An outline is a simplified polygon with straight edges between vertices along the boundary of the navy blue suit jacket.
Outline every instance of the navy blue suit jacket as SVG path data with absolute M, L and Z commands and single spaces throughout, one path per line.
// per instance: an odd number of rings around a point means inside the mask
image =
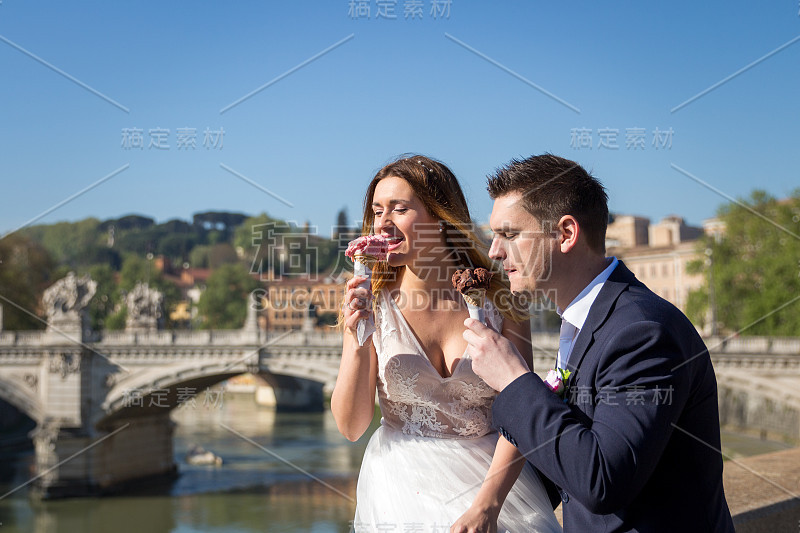
M 547 388 L 536 374 L 525 374 L 503 389 L 493 404 L 493 425 L 546 477 L 558 486 L 562 500 L 565 532 L 734 532 L 733 524 L 723 491 L 717 387 L 708 351 L 692 324 L 678 309 L 649 290 L 620 262 L 600 291 L 577 338 L 567 366 L 572 370 L 565 402 Z

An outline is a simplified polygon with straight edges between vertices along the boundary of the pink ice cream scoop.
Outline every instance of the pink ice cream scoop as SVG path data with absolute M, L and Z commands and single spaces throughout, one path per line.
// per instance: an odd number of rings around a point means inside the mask
M 354 261 L 354 275 L 366 278 L 358 285 L 370 291 L 371 287 L 371 270 L 380 262 L 387 261 L 388 247 L 388 242 L 385 237 L 378 235 L 364 235 L 350 242 L 345 252 L 346 256 Z M 368 318 L 364 318 L 358 321 L 356 332 L 358 342 L 361 347 L 376 330 L 371 313 Z
M 346 256 L 351 259 L 356 260 L 357 256 L 370 258 L 376 261 L 386 261 L 388 249 L 388 241 L 385 237 L 378 235 L 364 235 L 350 242 L 345 252 Z

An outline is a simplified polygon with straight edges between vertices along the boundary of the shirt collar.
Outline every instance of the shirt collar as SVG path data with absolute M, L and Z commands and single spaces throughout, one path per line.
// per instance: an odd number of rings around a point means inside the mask
M 590 310 L 602 287 L 618 264 L 619 262 L 616 257 L 612 257 L 609 265 L 581 291 L 577 297 L 569 304 L 565 310 L 558 310 L 558 314 L 565 320 L 576 327 L 578 330 L 582 329 Z

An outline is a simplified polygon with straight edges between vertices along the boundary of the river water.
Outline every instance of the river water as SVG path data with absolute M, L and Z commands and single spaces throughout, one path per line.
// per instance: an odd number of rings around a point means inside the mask
M 377 414 L 367 435 L 354 444 L 339 435 L 330 412 L 302 414 L 280 413 L 256 405 L 252 395 L 227 395 L 217 406 L 184 406 L 172 414 L 176 424 L 174 447 L 180 474 L 173 482 L 138 489 L 123 496 L 84 498 L 38 502 L 30 499 L 24 489 L 0 500 L 0 533 L 164 533 L 347 532 L 354 512 L 355 479 L 368 438 L 379 422 Z M 789 446 L 732 433 L 723 432 L 723 448 L 736 456 L 775 451 Z M 5 465 L 13 474 L 0 482 L 0 495 L 29 480 L 33 455 L 29 453 L 17 458 L 13 467 Z M 223 466 L 191 466 L 185 460 L 185 453 L 196 444 L 223 457 Z

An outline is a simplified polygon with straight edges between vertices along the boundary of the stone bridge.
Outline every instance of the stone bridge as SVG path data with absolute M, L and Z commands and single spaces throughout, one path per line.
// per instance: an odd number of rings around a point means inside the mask
M 274 388 L 277 408 L 283 410 L 323 409 L 324 393 L 335 384 L 341 352 L 341 336 L 308 332 L 269 334 L 251 328 L 242 330 L 178 332 L 161 331 L 86 333 L 58 331 L 26 332 L 0 332 L 0 401 L 9 404 L 36 422 L 32 435 L 36 452 L 37 486 L 45 496 L 88 494 L 110 491 L 128 480 L 174 472 L 171 410 L 221 381 L 248 372 L 262 376 Z M 89 447 L 93 447 L 65 463 L 67 458 Z
M 229 331 L 164 331 L 160 329 L 162 295 L 141 283 L 126 295 L 127 321 L 123 332 L 93 332 L 88 329 L 85 309 L 95 293 L 96 283 L 87 277 L 78 278 L 72 273 L 46 290 L 42 301 L 48 317 L 46 331 L 0 331 L 0 414 L 12 411 L 26 415 L 36 427 L 31 433 L 36 455 L 35 492 L 47 497 L 105 493 L 121 489 L 129 482 L 175 473 L 171 410 L 220 381 L 248 372 L 262 376 L 273 386 L 277 409 L 322 409 L 325 393 L 332 390 L 338 372 L 342 339 L 340 333 L 304 331 L 268 334 L 257 329 L 255 306 L 250 305 L 244 329 Z M 800 440 L 800 339 L 749 338 L 745 339 L 707 339 L 718 377 L 722 423 Z M 535 368 L 550 368 L 558 345 L 558 335 L 532 335 Z
M 223 380 L 249 371 L 262 376 L 274 387 L 278 409 L 322 409 L 324 396 L 335 384 L 341 352 L 341 334 L 309 332 L 264 333 L 252 326 L 232 331 L 133 331 L 96 333 L 72 331 L 0 332 L 0 397 L 37 423 L 33 435 L 39 479 L 36 485 L 42 496 L 55 496 L 102 493 L 117 490 L 133 479 L 168 474 L 175 471 L 172 444 L 173 425 L 169 411 L 199 392 Z M 737 338 L 739 339 L 707 339 L 718 378 L 722 424 L 800 441 L 800 339 Z M 533 334 L 534 362 L 538 370 L 550 368 L 558 343 L 557 335 Z

